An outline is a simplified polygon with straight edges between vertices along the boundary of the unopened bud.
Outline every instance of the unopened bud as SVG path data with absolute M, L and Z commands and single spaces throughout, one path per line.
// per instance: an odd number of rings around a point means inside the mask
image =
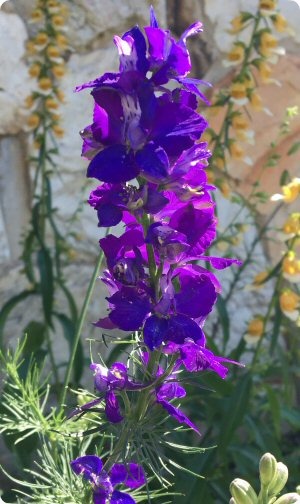
M 296 493 L 289 493 L 283 495 L 278 499 L 273 503 L 275 504 L 300 504 L 300 495 Z
M 247 481 L 237 478 L 230 484 L 230 491 L 233 497 L 236 504 L 257 504 L 258 498 L 253 488 Z
M 265 453 L 261 458 L 259 463 L 259 467 L 260 479 L 262 486 L 266 487 L 270 484 L 274 477 L 276 473 L 277 463 L 276 458 L 270 453 Z
M 232 497 L 229 502 L 229 504 L 237 504 L 234 498 Z M 0 503 L 1 504 L 1 501 Z
M 277 465 L 276 472 L 268 488 L 268 494 L 271 495 L 275 495 L 282 491 L 288 479 L 288 469 L 286 465 L 281 462 L 278 462 Z

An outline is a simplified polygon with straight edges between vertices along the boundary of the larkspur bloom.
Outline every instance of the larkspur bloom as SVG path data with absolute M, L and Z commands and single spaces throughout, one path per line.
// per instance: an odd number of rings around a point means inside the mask
M 91 483 L 93 490 L 93 500 L 94 504 L 133 504 L 137 501 L 127 493 L 114 489 L 117 485 L 121 484 L 131 489 L 135 489 L 141 487 L 146 483 L 146 479 L 144 471 L 142 467 L 136 463 L 120 464 L 114 464 L 109 471 L 104 470 L 102 460 L 97 456 L 91 455 L 88 455 L 77 458 L 71 462 L 71 467 L 75 474 L 80 475 L 85 479 Z

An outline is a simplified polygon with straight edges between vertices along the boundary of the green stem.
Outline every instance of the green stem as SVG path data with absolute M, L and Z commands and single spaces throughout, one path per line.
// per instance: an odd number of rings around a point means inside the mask
M 88 288 L 79 317 L 77 324 L 71 352 L 70 358 L 66 372 L 64 383 L 59 403 L 60 405 L 60 412 L 64 405 L 67 391 L 75 358 L 76 353 L 80 339 L 84 322 L 86 318 L 88 308 L 93 292 L 97 277 L 98 277 L 100 267 L 102 263 L 104 255 L 104 252 L 101 250 L 91 279 Z M 108 227 L 107 234 L 110 232 Z
M 46 327 L 45 330 L 45 335 L 47 347 L 48 352 L 52 369 L 56 387 L 59 383 L 59 377 L 57 368 L 54 357 L 53 349 L 48 327 Z

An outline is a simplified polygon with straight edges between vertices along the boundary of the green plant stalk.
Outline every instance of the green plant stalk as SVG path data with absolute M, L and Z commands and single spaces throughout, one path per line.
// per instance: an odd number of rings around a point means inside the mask
M 68 365 L 65 376 L 64 382 L 60 399 L 59 404 L 60 411 L 62 411 L 66 398 L 67 390 L 71 375 L 76 353 L 80 339 L 84 322 L 86 318 L 88 308 L 94 289 L 95 285 L 104 256 L 104 252 L 101 250 L 96 263 L 93 274 L 91 278 L 78 320 L 70 357 Z M 107 235 L 111 229 L 107 228 Z

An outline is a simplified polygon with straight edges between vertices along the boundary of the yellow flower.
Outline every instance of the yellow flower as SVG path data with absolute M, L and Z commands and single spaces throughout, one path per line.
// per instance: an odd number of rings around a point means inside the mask
M 56 36 L 56 40 L 57 46 L 61 48 L 62 49 L 66 49 L 68 45 L 68 40 L 63 34 L 59 33 Z
M 232 121 L 231 123 L 236 135 L 237 139 L 241 141 L 248 141 L 249 143 L 253 143 L 254 135 L 254 131 L 249 129 L 249 124 L 247 120 L 244 115 L 240 114 L 237 114 L 233 116 Z
M 52 126 L 53 133 L 54 133 L 57 138 L 62 138 L 64 136 L 64 132 L 63 128 L 56 124 Z
M 247 343 L 253 344 L 257 343 L 262 336 L 264 331 L 264 322 L 262 318 L 256 317 L 249 322 L 244 339 L 245 339 Z
M 47 3 L 47 8 L 49 9 L 54 8 L 59 6 L 59 4 L 57 0 L 48 0 Z
M 243 46 L 239 44 L 235 44 L 231 50 L 227 55 L 226 60 L 223 61 L 224 66 L 228 66 L 237 65 L 243 62 L 245 51 Z
M 35 64 L 31 65 L 28 71 L 29 75 L 34 78 L 39 77 L 41 69 L 41 65 L 37 63 L 33 63 Z
M 277 1 L 275 0 L 260 0 L 259 7 L 261 14 L 266 15 L 271 15 L 273 14 L 275 10 L 277 5 Z
M 61 120 L 61 115 L 59 114 L 51 113 L 51 119 L 55 122 L 57 122 Z
M 28 55 L 32 55 L 36 54 L 37 51 L 36 46 L 32 40 L 28 40 L 26 43 L 26 50 Z
M 261 111 L 263 108 L 262 103 L 262 99 L 260 95 L 255 91 L 252 91 L 250 97 L 250 103 L 254 110 L 259 111 Z
M 232 19 L 231 22 L 231 29 L 227 31 L 232 34 L 236 34 L 240 32 L 242 30 L 243 26 L 243 19 L 241 14 Z
M 56 89 L 56 91 L 55 92 L 58 99 L 62 104 L 65 100 L 65 94 L 60 89 Z
M 31 14 L 31 21 L 34 22 L 39 22 L 43 20 L 43 13 L 41 9 L 37 8 Z
M 60 4 L 59 9 L 59 13 L 60 11 L 61 16 L 66 17 L 69 15 L 69 9 L 67 5 L 65 4 Z
M 233 140 L 230 144 L 229 151 L 232 158 L 238 160 L 243 160 L 245 155 L 244 151 L 240 145 L 234 141 Z
M 300 213 L 292 213 L 288 218 L 284 224 L 282 230 L 285 234 L 293 236 L 299 234 L 300 234 Z
M 25 107 L 28 108 L 28 109 L 33 107 L 34 103 L 34 99 L 32 95 L 30 95 L 26 97 L 25 102 Z
M 284 258 L 282 264 L 283 277 L 293 283 L 296 283 L 300 281 L 300 260 L 296 258 L 294 251 L 290 251 Z
M 288 23 L 285 17 L 280 14 L 281 13 L 277 13 L 273 16 L 272 17 L 272 21 L 274 26 L 277 31 L 281 33 L 287 31 L 288 27 Z
M 272 74 L 272 69 L 264 60 L 260 60 L 258 64 L 258 71 L 260 76 L 263 83 L 267 84 L 271 82 L 271 80 L 270 78 Z
M 62 65 L 54 65 L 51 69 L 55 77 L 59 79 L 60 78 L 62 78 L 65 74 L 65 67 Z
M 34 113 L 30 115 L 27 120 L 27 125 L 30 129 L 34 129 L 37 128 L 40 122 L 40 118 L 38 114 Z
M 44 78 L 39 79 L 38 84 L 40 88 L 41 89 L 45 91 L 50 89 L 52 87 L 52 83 L 51 79 L 47 77 L 42 77 Z
M 41 30 L 36 36 L 34 40 L 35 44 L 42 46 L 46 44 L 47 44 L 48 40 L 48 36 L 46 32 L 42 32 Z
M 248 101 L 247 93 L 247 89 L 245 84 L 241 82 L 233 82 L 230 88 L 230 94 L 232 101 L 233 101 L 239 105 L 245 105 Z
M 260 37 L 260 40 L 259 51 L 263 56 L 267 58 L 273 55 L 274 51 L 277 49 L 278 43 L 277 39 L 269 32 L 267 31 L 263 31 Z
M 268 271 L 262 271 L 255 275 L 254 279 L 253 280 L 253 285 L 255 285 L 257 287 L 261 287 L 263 284 L 265 279 L 268 277 L 269 273 Z
M 60 56 L 60 52 L 59 48 L 53 45 L 49 45 L 47 48 L 47 51 L 46 51 L 49 58 L 52 59 L 58 58 Z
M 289 184 L 282 186 L 282 194 L 277 193 L 272 195 L 271 197 L 271 201 L 277 201 L 282 200 L 286 203 L 291 203 L 295 201 L 298 197 L 300 193 L 300 178 L 295 177 L 297 178 L 292 179 L 292 180 Z
M 300 296 L 296 294 L 296 293 L 289 289 L 287 290 L 286 290 L 280 295 L 279 300 L 280 307 L 282 312 L 290 319 L 294 321 L 298 319 L 299 315 L 300 297 Z
M 224 170 L 225 166 L 225 161 L 224 157 L 218 156 L 215 158 L 214 159 L 214 163 L 219 170 Z
M 53 15 L 51 19 L 51 23 L 54 27 L 59 28 L 63 26 L 64 26 L 65 22 L 63 17 L 59 15 Z
M 47 109 L 56 110 L 59 106 L 58 102 L 54 99 L 50 97 L 45 100 L 45 105 Z
M 223 196 L 228 200 L 231 194 L 231 190 L 229 185 L 226 181 L 222 180 L 220 180 L 218 184 L 218 186 Z

